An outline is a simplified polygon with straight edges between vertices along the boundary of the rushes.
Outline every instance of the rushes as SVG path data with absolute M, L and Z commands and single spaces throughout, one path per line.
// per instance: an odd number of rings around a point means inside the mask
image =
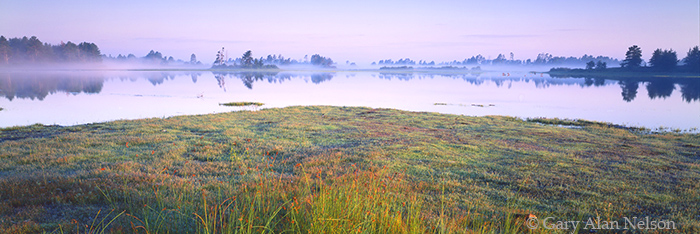
M 307 173 L 300 164 L 296 169 L 300 176 L 291 180 L 283 179 L 269 170 L 258 170 L 253 173 L 256 179 L 252 182 L 246 183 L 237 195 L 225 199 L 221 202 L 212 202 L 208 199 L 221 200 L 224 193 L 209 196 L 207 191 L 202 192 L 202 209 L 194 214 L 197 219 L 200 232 L 209 234 L 220 233 L 278 233 L 282 232 L 301 233 L 334 233 L 344 230 L 350 232 L 358 231 L 365 233 L 421 233 L 426 230 L 422 219 L 421 203 L 416 194 L 407 196 L 399 191 L 408 188 L 406 184 L 385 176 L 387 170 L 375 170 L 365 171 L 357 170 L 352 173 L 339 176 L 330 176 L 321 172 Z
M 132 207 L 123 222 L 129 222 L 133 232 L 157 233 L 170 232 L 190 232 L 195 229 L 197 233 L 215 234 L 220 233 L 336 233 L 340 231 L 357 233 L 424 233 L 428 228 L 426 212 L 431 212 L 422 208 L 422 200 L 411 185 L 399 173 L 391 173 L 385 168 L 380 169 L 372 167 L 365 169 L 355 168 L 347 173 L 339 174 L 314 168 L 309 173 L 301 163 L 294 164 L 296 177 L 288 177 L 275 173 L 273 161 L 263 155 L 258 163 L 244 166 L 247 170 L 245 182 L 235 181 L 222 181 L 218 184 L 205 184 L 198 192 L 194 186 L 183 189 L 176 186 L 164 186 L 173 183 L 166 177 L 154 187 L 150 198 L 141 209 Z M 186 226 L 192 229 L 181 229 Z

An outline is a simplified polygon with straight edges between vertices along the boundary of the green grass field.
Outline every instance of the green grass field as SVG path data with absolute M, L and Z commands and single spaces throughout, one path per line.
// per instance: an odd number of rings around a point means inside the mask
M 0 233 L 394 233 L 568 233 L 575 230 L 531 230 L 524 226 L 524 215 L 533 214 L 539 218 L 554 217 L 558 220 L 583 220 L 599 217 L 604 221 L 620 221 L 625 217 L 649 217 L 656 220 L 673 220 L 679 229 L 669 232 L 700 233 L 700 135 L 688 133 L 651 133 L 585 121 L 575 123 L 581 128 L 566 128 L 501 116 L 476 117 L 353 107 L 310 106 L 203 115 L 110 122 L 67 127 L 35 125 L 0 129 Z M 651 232 L 668 233 L 668 229 Z M 567 124 L 558 119 L 555 124 Z

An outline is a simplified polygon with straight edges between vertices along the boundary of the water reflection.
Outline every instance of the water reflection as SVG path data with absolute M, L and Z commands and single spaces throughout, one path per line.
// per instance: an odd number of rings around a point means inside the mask
M 650 99 L 662 98 L 664 99 L 671 96 L 677 85 L 680 87 L 681 96 L 683 100 L 689 103 L 695 101 L 700 101 L 700 80 L 696 78 L 668 77 L 658 77 L 654 78 L 614 78 L 619 82 L 617 82 L 622 90 L 621 95 L 623 100 L 627 102 L 633 101 L 636 97 L 638 88 L 641 83 L 646 85 L 648 95 Z M 605 86 L 605 78 L 597 77 L 584 77 L 584 84 L 587 86 Z M 552 76 L 556 78 L 567 79 L 574 79 L 577 77 L 561 76 Z
M 192 73 L 191 76 L 192 82 L 195 83 L 196 83 L 198 78 L 201 74 L 199 73 Z
M 83 93 L 94 94 L 101 92 L 104 81 L 104 77 L 98 74 L 84 73 L 75 74 L 57 73 L 0 73 L 0 94 L 11 101 L 15 98 L 37 100 L 44 100 L 49 94 L 53 94 L 60 92 L 75 94 Z
M 414 79 L 422 79 L 440 77 L 447 77 L 455 79 L 460 79 L 473 85 L 478 86 L 482 85 L 486 81 L 493 82 L 498 88 L 508 84 L 507 88 L 511 88 L 512 82 L 530 82 L 534 83 L 536 88 L 547 88 L 551 86 L 564 85 L 577 85 L 583 87 L 600 87 L 613 84 L 618 84 L 621 89 L 622 100 L 626 102 L 632 102 L 637 96 L 638 90 L 640 85 L 645 85 L 650 99 L 665 98 L 670 97 L 679 85 L 682 99 L 687 102 L 700 101 L 700 80 L 691 78 L 678 78 L 670 77 L 648 78 L 643 79 L 635 78 L 623 78 L 607 79 L 599 77 L 572 78 L 568 77 L 552 77 L 530 73 L 520 77 L 510 76 L 488 76 L 477 74 L 424 74 L 389 72 L 380 72 L 378 77 L 381 79 L 391 80 L 393 79 L 406 81 Z
M 684 83 L 680 84 L 680 89 L 682 98 L 687 102 L 696 101 L 700 101 L 700 81 L 696 79 L 694 80 L 689 80 Z
M 551 86 L 572 85 L 583 87 L 602 87 L 616 84 L 620 86 L 622 101 L 631 102 L 636 99 L 640 85 L 645 85 L 649 99 L 665 99 L 671 96 L 675 90 L 680 91 L 682 100 L 686 102 L 700 101 L 700 80 L 696 79 L 666 77 L 662 78 L 645 79 L 625 78 L 610 79 L 600 78 L 555 78 L 536 73 L 531 73 L 516 75 L 504 74 L 500 76 L 475 73 L 438 74 L 428 73 L 396 72 L 378 72 L 370 75 L 383 80 L 394 80 L 403 81 L 448 78 L 460 80 L 474 86 L 480 86 L 489 81 L 499 87 L 511 88 L 514 82 L 533 83 L 536 88 L 547 88 Z M 189 76 L 195 85 L 203 72 L 139 72 L 125 73 L 108 76 L 101 73 L 81 72 L 59 73 L 23 73 L 0 73 L 0 94 L 11 101 L 16 98 L 42 100 L 51 93 L 62 92 L 76 94 L 82 93 L 95 94 L 101 92 L 105 79 L 117 78 L 122 81 L 136 81 L 140 79 L 145 79 L 154 86 L 162 85 L 169 81 L 173 81 L 179 76 Z M 212 72 L 218 86 L 225 91 L 227 90 L 227 79 L 233 79 L 240 80 L 247 89 L 252 90 L 255 82 L 281 83 L 293 79 L 309 79 L 314 84 L 331 81 L 337 74 L 333 72 L 311 73 L 277 72 Z
M 240 79 L 245 87 L 249 89 L 253 89 L 253 82 L 259 81 L 268 80 L 268 82 L 280 82 L 286 79 L 290 79 L 290 76 L 280 76 L 278 72 L 213 72 L 215 78 L 220 88 L 222 88 L 225 92 L 226 88 L 226 77 Z
M 507 85 L 507 88 L 511 88 L 513 82 L 518 82 L 533 83 L 536 88 L 547 88 L 551 86 L 564 85 L 577 85 L 583 87 L 591 86 L 590 84 L 594 84 L 592 79 L 588 85 L 588 78 L 582 82 L 581 79 L 568 79 L 552 78 L 540 73 L 519 74 L 519 75 L 504 73 L 500 76 L 496 76 L 487 74 L 475 73 L 459 73 L 455 74 L 447 73 L 439 73 L 435 74 L 429 73 L 416 73 L 380 72 L 378 78 L 382 79 L 408 81 L 414 79 L 424 79 L 449 78 L 462 80 L 472 85 L 477 86 L 483 85 L 486 82 L 491 82 L 498 87 L 502 87 Z M 600 86 L 607 85 L 605 79 L 595 79 L 596 86 Z
M 700 79 L 686 79 L 669 77 L 649 79 L 615 78 L 555 78 L 539 73 L 528 73 L 372 72 L 324 72 L 298 71 L 264 72 L 152 71 L 74 72 L 0 72 L 0 104 L 0 127 L 38 123 L 51 124 L 74 124 L 113 120 L 232 111 L 227 107 L 221 107 L 219 103 L 235 101 L 256 101 L 265 103 L 265 107 L 282 107 L 296 105 L 320 105 L 363 106 L 472 115 L 505 115 L 525 117 L 539 117 L 580 118 L 649 127 L 676 126 L 685 128 L 698 127 L 697 119 L 700 114 Z M 481 108 L 473 107 L 474 103 L 495 105 Z M 436 106 L 437 102 L 449 105 Z
M 253 90 L 253 83 L 260 81 L 266 81 L 269 83 L 281 83 L 286 80 L 297 78 L 310 77 L 312 83 L 317 84 L 327 81 L 330 81 L 336 74 L 331 72 L 317 73 L 291 73 L 269 72 L 213 72 L 215 78 L 220 88 L 226 90 L 226 78 L 238 79 L 242 81 L 243 85 L 249 89 Z
M 650 99 L 661 98 L 666 99 L 664 98 L 670 97 L 672 93 L 675 88 L 675 85 L 673 81 L 669 79 L 658 79 L 647 83 L 647 92 Z
M 695 101 L 700 101 L 700 82 L 698 79 L 686 78 L 672 78 L 662 77 L 664 78 L 645 79 L 643 80 L 631 78 L 621 78 L 618 82 L 622 90 L 621 94 L 624 101 L 629 102 L 633 101 L 636 98 L 638 90 L 640 84 L 644 84 L 646 87 L 649 99 L 663 98 L 664 99 L 671 96 L 677 85 L 680 87 L 681 96 L 682 100 L 689 103 Z
M 588 87 L 592 86 L 599 87 L 605 85 L 605 79 L 603 78 L 584 78 L 584 85 Z
M 624 101 L 629 102 L 630 102 L 635 99 L 637 94 L 637 90 L 639 86 L 639 82 L 634 80 L 624 79 L 626 80 L 621 80 L 620 79 L 619 84 L 622 90 L 621 94 Z
M 311 80 L 314 84 L 318 84 L 325 81 L 329 81 L 333 78 L 335 74 L 333 73 L 315 73 L 311 75 Z

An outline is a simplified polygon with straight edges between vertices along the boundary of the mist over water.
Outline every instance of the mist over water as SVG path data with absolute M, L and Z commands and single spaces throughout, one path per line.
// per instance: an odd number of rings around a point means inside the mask
M 475 116 L 494 115 L 583 119 L 650 128 L 665 127 L 687 129 L 700 127 L 700 83 L 695 79 L 670 78 L 659 80 L 580 78 L 553 78 L 541 73 L 515 72 L 458 73 L 446 71 L 436 72 L 346 71 L 342 72 L 324 71 L 213 72 L 207 71 L 84 71 L 16 72 L 0 72 L 0 108 L 0 127 L 36 124 L 72 125 L 121 119 L 132 119 L 259 109 L 254 107 L 228 107 L 218 105 L 225 102 L 252 101 L 266 103 L 262 108 L 269 108 L 304 105 L 364 106 L 378 108 L 391 108 L 414 111 L 425 111 Z

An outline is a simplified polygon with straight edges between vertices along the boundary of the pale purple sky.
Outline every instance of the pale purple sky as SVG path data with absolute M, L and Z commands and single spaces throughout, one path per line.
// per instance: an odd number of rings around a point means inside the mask
M 211 63 L 220 47 L 226 47 L 231 57 L 237 57 L 247 50 L 252 50 L 255 57 L 278 54 L 297 59 L 317 53 L 343 63 L 347 60 L 365 64 L 382 59 L 397 59 L 409 57 L 414 60 L 442 61 L 461 60 L 479 54 L 494 58 L 500 53 L 507 55 L 512 51 L 517 59 L 534 59 L 538 53 L 547 52 L 557 56 L 603 55 L 622 59 L 628 47 L 634 44 L 641 46 L 645 60 L 657 48 L 677 50 L 679 58 L 684 58 L 689 48 L 700 44 L 700 0 L 652 1 L 648 0 L 626 1 L 593 0 L 581 1 L 386 1 L 273 1 L 180 1 L 176 0 L 164 1 L 91 1 L 83 0 L 49 1 L 25 0 L 20 1 L 0 0 L 0 35 L 7 37 L 36 36 L 44 42 L 55 44 L 65 41 L 79 42 L 86 41 L 96 43 L 104 54 L 119 55 L 132 53 L 139 57 L 144 56 L 151 50 L 157 50 L 166 55 L 185 60 L 194 52 L 202 62 Z

